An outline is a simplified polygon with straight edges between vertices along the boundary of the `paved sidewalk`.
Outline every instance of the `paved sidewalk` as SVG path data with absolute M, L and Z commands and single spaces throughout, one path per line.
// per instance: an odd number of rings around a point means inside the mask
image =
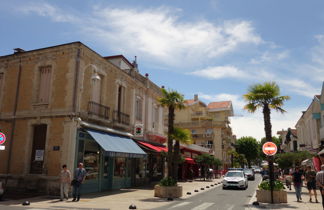
M 256 197 L 254 195 L 250 202 L 247 208 L 245 208 L 250 210 L 261 209 L 273 209 L 290 210 L 294 209 L 299 210 L 297 209 L 304 210 L 323 210 L 321 202 L 322 200 L 319 190 L 317 190 L 317 194 L 319 203 L 315 203 L 314 200 L 315 200 L 313 195 L 313 203 L 310 203 L 309 200 L 308 190 L 304 187 L 302 189 L 302 202 L 297 202 L 295 191 L 292 186 L 292 190 L 288 190 L 287 193 L 287 203 L 277 204 L 268 204 L 262 203 L 261 202 L 259 206 L 253 206 L 252 204 L 255 200 L 256 202 Z
M 129 206 L 132 204 L 136 205 L 137 209 L 154 209 L 168 204 L 173 201 L 167 201 L 167 199 L 158 198 L 154 197 L 154 191 L 152 187 L 148 188 L 132 189 L 124 189 L 120 190 L 101 193 L 97 193 L 89 194 L 82 196 L 79 202 L 66 201 L 61 202 L 57 199 L 46 197 L 37 197 L 28 199 L 30 201 L 31 205 L 26 207 L 30 207 L 39 209 L 43 208 L 58 209 L 93 209 L 97 210 L 101 209 L 120 210 L 129 209 Z M 221 179 L 215 179 L 208 181 L 204 181 L 196 180 L 192 182 L 179 182 L 179 185 L 183 186 L 183 197 L 175 200 L 183 200 L 199 193 L 207 191 L 216 187 L 220 187 L 221 184 L 212 187 L 211 185 L 217 183 L 221 183 Z M 20 200 L 13 200 L 0 202 L 0 208 L 6 206 L 21 206 L 22 202 L 27 199 Z M 191 195 L 187 195 L 187 192 L 191 192 Z M 198 190 L 200 192 L 194 192 L 194 190 Z M 205 190 L 201 190 L 202 187 Z M 205 188 L 208 186 L 210 188 Z

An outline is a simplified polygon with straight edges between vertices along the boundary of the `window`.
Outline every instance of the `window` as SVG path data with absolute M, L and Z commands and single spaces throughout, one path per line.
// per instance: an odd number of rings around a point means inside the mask
M 51 75 L 51 71 L 52 67 L 50 66 L 43 66 L 39 68 L 39 83 L 37 101 L 39 103 L 49 103 L 49 99 Z
M 141 98 L 140 97 L 136 97 L 135 106 L 135 114 L 136 120 L 142 121 L 142 110 L 143 102 Z
M 123 112 L 123 109 L 125 101 L 125 87 L 124 87 L 120 85 L 118 88 L 118 93 L 117 104 L 118 102 L 117 107 L 117 111 L 118 113 Z
M 152 126 L 153 128 L 157 128 L 158 126 L 159 114 L 159 110 L 158 106 L 154 105 L 153 107 L 152 120 Z

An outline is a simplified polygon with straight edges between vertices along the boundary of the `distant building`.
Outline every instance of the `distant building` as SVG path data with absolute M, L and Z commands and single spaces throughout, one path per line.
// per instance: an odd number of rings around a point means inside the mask
M 291 152 L 298 151 L 302 150 L 303 146 L 299 141 L 298 137 L 297 136 L 297 130 L 288 128 L 287 130 L 282 130 L 277 132 L 278 135 L 282 142 L 281 144 L 281 148 L 280 149 L 285 152 Z
M 190 130 L 195 144 L 209 149 L 209 153 L 222 160 L 225 168 L 229 167 L 231 163 L 230 156 L 227 152 L 232 149 L 236 139 L 232 132 L 230 125 L 230 121 L 229 117 L 233 115 L 233 109 L 231 101 L 212 102 L 207 105 L 203 102 L 198 99 L 198 95 L 195 95 L 193 99 L 186 100 L 185 103 L 186 108 L 182 110 L 177 110 L 175 118 L 175 126 L 185 128 Z

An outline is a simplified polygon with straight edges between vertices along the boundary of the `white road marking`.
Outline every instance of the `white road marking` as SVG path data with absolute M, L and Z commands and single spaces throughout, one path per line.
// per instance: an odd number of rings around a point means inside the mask
M 179 207 L 187 205 L 191 203 L 192 202 L 182 202 L 180 203 L 175 205 L 169 208 L 170 209 Z
M 190 209 L 193 210 L 204 210 L 213 205 L 215 203 L 202 203 L 201 205 L 194 207 L 196 208 Z

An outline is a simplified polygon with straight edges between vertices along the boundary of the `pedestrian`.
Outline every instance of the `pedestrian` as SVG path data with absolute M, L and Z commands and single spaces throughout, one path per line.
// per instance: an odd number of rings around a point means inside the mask
M 69 170 L 67 169 L 67 165 L 64 164 L 62 167 L 62 170 L 60 174 L 60 201 L 64 201 L 63 200 L 65 197 L 67 201 L 68 199 L 68 194 L 70 186 L 71 180 L 71 174 Z
M 312 189 L 313 191 L 316 203 L 318 203 L 317 197 L 316 186 L 316 173 L 312 168 L 311 166 L 307 166 L 307 169 L 305 173 L 305 177 L 307 185 L 307 189 L 309 190 L 309 195 L 310 197 L 309 202 L 312 202 Z
M 79 163 L 78 166 L 79 167 L 75 169 L 74 174 L 74 180 L 72 181 L 73 191 L 73 198 L 72 202 L 81 200 L 80 199 L 81 189 L 83 181 L 84 182 L 86 175 L 86 171 L 83 167 L 83 163 Z
M 322 165 L 321 166 L 321 171 L 317 172 L 316 176 L 316 180 L 317 184 L 319 187 L 321 193 L 322 199 L 322 205 L 324 210 L 324 194 L 323 196 L 324 192 L 324 164 Z
M 302 198 L 301 199 L 302 185 L 302 176 L 303 176 L 302 172 L 301 172 L 299 167 L 296 167 L 295 170 L 292 175 L 292 179 L 294 186 L 297 199 L 297 202 L 301 202 Z
M 68 170 L 66 165 L 65 164 L 62 166 L 62 170 L 60 176 L 60 188 L 61 194 L 60 201 L 64 201 L 63 200 L 65 197 L 67 201 L 69 198 L 69 191 L 71 180 L 71 172 Z

